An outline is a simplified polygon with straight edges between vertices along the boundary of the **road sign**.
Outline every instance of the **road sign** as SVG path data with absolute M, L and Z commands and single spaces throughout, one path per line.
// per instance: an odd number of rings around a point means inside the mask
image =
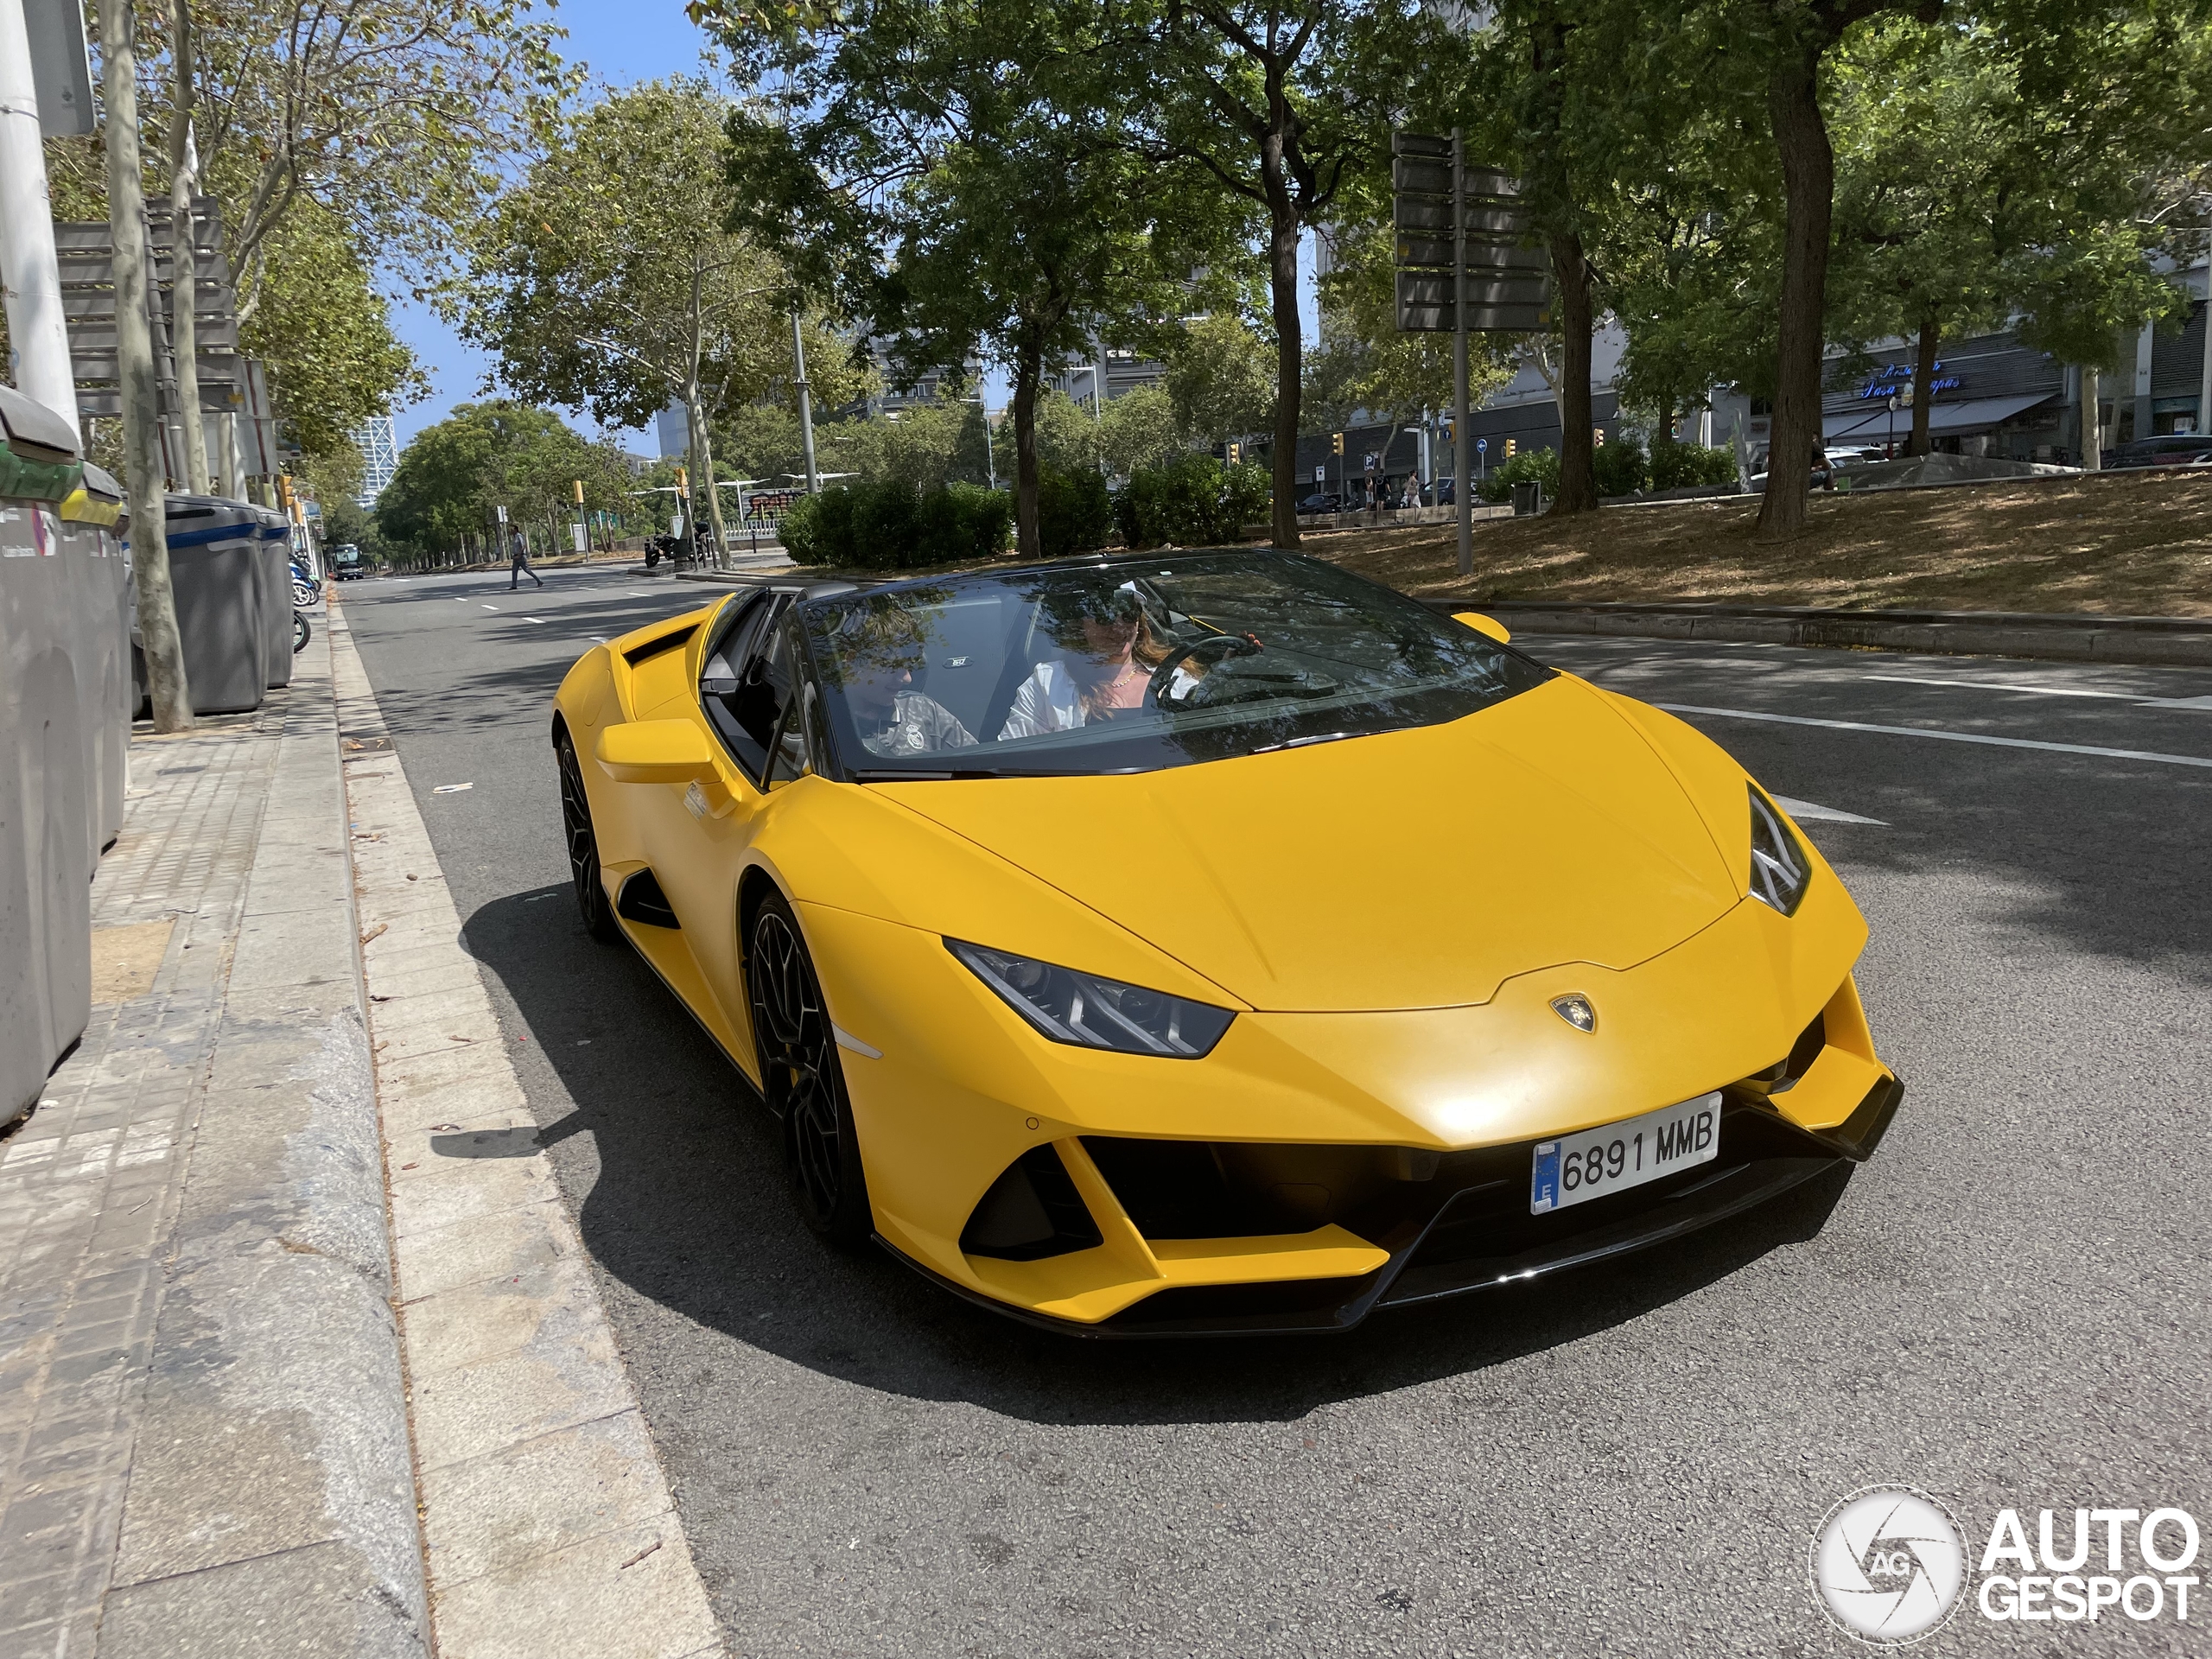
M 1318 484 L 1325 482 L 1326 472 L 1325 463 L 1315 465 L 1314 473 L 1314 481 Z
M 1459 165 L 1455 194 L 1453 141 L 1446 137 L 1402 132 L 1393 135 L 1394 225 L 1396 235 L 1397 326 L 1403 331 L 1453 331 L 1460 326 L 1456 297 L 1465 282 L 1465 327 L 1470 330 L 1530 332 L 1550 325 L 1548 258 L 1534 243 L 1534 226 L 1522 202 L 1519 181 L 1493 168 Z
M 1478 453 L 1487 453 L 1487 438 L 1478 438 L 1475 442 L 1475 448 Z

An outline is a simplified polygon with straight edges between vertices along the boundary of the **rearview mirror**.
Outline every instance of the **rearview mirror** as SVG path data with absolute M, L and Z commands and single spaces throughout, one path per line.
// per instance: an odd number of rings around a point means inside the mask
M 597 758 L 611 777 L 626 783 L 683 783 L 713 776 L 714 764 L 705 733 L 688 720 L 666 719 L 615 725 L 602 730 L 594 747 Z
M 1471 611 L 1453 613 L 1453 620 L 1481 632 L 1502 644 L 1510 643 L 1510 632 L 1502 624 L 1486 614 Z

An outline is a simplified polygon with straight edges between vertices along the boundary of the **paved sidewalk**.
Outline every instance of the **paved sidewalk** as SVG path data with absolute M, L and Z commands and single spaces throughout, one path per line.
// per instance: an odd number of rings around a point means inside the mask
M 318 636 L 259 715 L 209 721 L 192 734 L 135 739 L 127 821 L 94 881 L 96 1007 L 86 1038 L 24 1124 L 0 1142 L 0 1656 L 257 1659 L 257 1655 L 421 1656 L 427 1650 L 423 1574 L 391 1292 L 381 1161 L 367 1058 L 327 642 Z

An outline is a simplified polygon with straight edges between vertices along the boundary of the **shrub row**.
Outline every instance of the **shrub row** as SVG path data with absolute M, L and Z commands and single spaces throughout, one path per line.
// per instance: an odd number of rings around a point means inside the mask
M 1618 437 L 1597 448 L 1593 456 L 1593 471 L 1599 495 L 1608 498 L 1690 486 L 1714 486 L 1735 482 L 1738 475 L 1733 450 L 1662 440 L 1649 456 L 1635 440 Z M 1547 503 L 1558 495 L 1560 461 L 1556 450 L 1542 448 L 1521 453 L 1488 473 L 1477 492 L 1484 501 L 1503 502 L 1509 499 L 1514 483 L 1532 480 L 1541 482 Z
M 1014 514 L 1010 494 L 958 482 L 922 492 L 900 480 L 863 481 L 834 486 L 795 503 L 782 522 L 781 542 L 799 565 L 885 570 L 919 568 L 995 558 L 1009 546 Z
M 1173 543 L 1182 545 L 1220 545 L 1243 540 L 1245 526 L 1268 518 L 1272 499 L 1269 474 L 1253 463 L 1230 467 L 1208 454 L 1184 454 L 1162 465 L 1136 470 L 1114 503 L 1115 518 L 1126 545 L 1133 549 Z

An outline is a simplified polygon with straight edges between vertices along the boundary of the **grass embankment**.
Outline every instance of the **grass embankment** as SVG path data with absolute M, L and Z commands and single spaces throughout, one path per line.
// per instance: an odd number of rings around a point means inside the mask
M 1808 534 L 1779 545 L 1756 540 L 1757 498 L 1608 508 L 1593 514 L 1478 521 L 1474 527 L 1474 577 L 1458 576 L 1453 526 L 1308 532 L 1301 549 L 1423 598 L 1582 602 L 1706 603 L 2183 616 L 2212 616 L 2212 474 L 2133 472 L 1934 489 L 1815 495 Z

